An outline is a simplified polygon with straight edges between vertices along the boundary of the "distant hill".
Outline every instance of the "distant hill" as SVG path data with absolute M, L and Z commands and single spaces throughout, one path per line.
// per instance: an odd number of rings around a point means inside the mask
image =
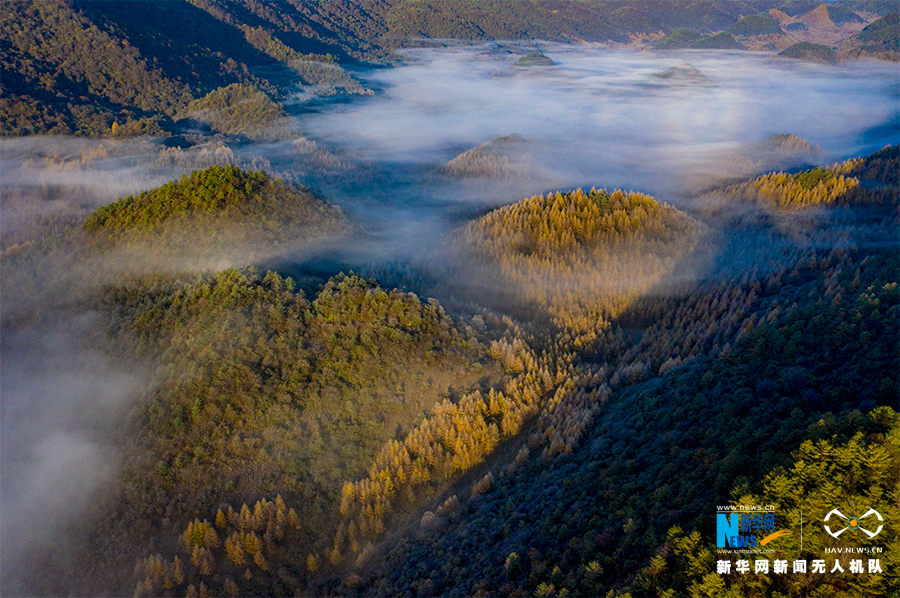
M 551 3 L 531 2 L 499 3 L 493 0 L 464 0 L 457 2 L 444 2 L 440 0 L 402 0 L 393 4 L 387 16 L 391 36 L 484 39 L 546 39 L 562 41 L 576 39 L 595 41 L 628 41 L 631 33 L 669 32 L 682 27 L 710 31 L 721 31 L 752 10 L 761 10 L 764 2 L 739 3 L 716 0 L 701 2 L 689 0 L 676 0 L 665 2 L 644 2 L 640 0 L 624 0 L 613 2 L 590 0 L 584 2 L 564 1 Z M 760 8 L 749 8 L 760 3 Z
M 780 26 L 788 34 L 785 38 L 786 43 L 779 46 L 783 49 L 792 43 L 807 42 L 830 46 L 834 46 L 858 33 L 866 24 L 873 13 L 878 14 L 889 6 L 887 2 L 856 3 L 852 2 L 829 3 L 819 2 L 790 2 L 775 8 L 770 9 L 768 13 Z
M 522 136 L 515 134 L 507 136 L 499 137 L 478 147 L 466 151 L 455 157 L 438 171 L 447 176 L 460 178 L 467 177 L 483 177 L 502 178 L 518 176 L 522 174 L 517 158 L 527 140 Z
M 881 18 L 869 25 L 853 38 L 849 40 L 842 46 L 843 50 L 847 55 L 855 57 L 872 57 L 896 61 L 900 61 L 900 13 L 895 12 Z
M 767 35 L 780 33 L 782 31 L 777 22 L 773 19 L 769 17 L 760 15 L 750 15 L 743 18 L 727 30 L 734 34 L 747 36 L 760 35 Z
M 839 58 L 837 54 L 833 49 L 823 45 L 806 42 L 799 42 L 789 47 L 777 54 L 779 57 L 830 64 L 834 64 L 838 62 Z
M 735 40 L 731 34 L 727 32 L 721 32 L 717 34 L 703 37 L 693 44 L 691 48 L 698 49 L 743 49 L 743 46 Z
M 818 0 L 789 0 L 779 5 L 776 9 L 784 13 L 789 16 L 794 17 L 810 12 L 820 5 L 825 3 Z
M 556 66 L 555 62 L 541 52 L 533 52 L 524 56 L 515 62 L 514 66 L 526 67 L 531 66 Z
M 771 151 L 784 153 L 807 154 L 817 149 L 806 140 L 793 134 L 773 134 L 764 140 L 759 144 L 760 148 L 766 151 Z
M 676 83 L 704 83 L 710 80 L 698 69 L 692 65 L 688 64 L 682 64 L 671 67 L 660 73 L 654 73 L 652 76 L 659 79 Z
M 900 50 L 900 13 L 892 13 L 872 23 L 856 36 L 859 41 L 875 47 L 879 46 L 894 50 Z
M 656 49 L 675 49 L 690 48 L 696 42 L 703 37 L 696 32 L 686 28 L 680 28 L 669 33 L 656 43 Z
M 214 166 L 184 176 L 155 189 L 132 196 L 126 196 L 111 204 L 97 208 L 85 221 L 84 226 L 100 247 L 123 246 L 134 259 L 143 262 L 159 259 L 203 264 L 212 261 L 248 264 L 276 254 L 284 248 L 301 246 L 320 238 L 341 234 L 350 228 L 340 209 L 325 202 L 308 189 L 288 184 L 261 171 L 245 171 L 233 166 Z
M 761 140 L 747 143 L 715 153 L 709 157 L 709 164 L 684 177 L 685 183 L 698 192 L 704 192 L 737 182 L 760 173 L 783 170 L 794 170 L 818 163 L 823 158 L 819 147 L 796 135 L 778 133 Z
M 828 18 L 836 25 L 840 25 L 846 23 L 863 23 L 866 21 L 844 5 L 839 3 L 832 3 L 827 5 Z
M 194 101 L 189 105 L 188 110 L 192 116 L 208 123 L 217 132 L 236 135 L 265 136 L 274 123 L 285 115 L 281 106 L 273 102 L 266 94 L 251 86 L 236 83 L 212 91 L 204 97 Z
M 727 32 L 723 32 L 713 35 L 709 35 L 701 34 L 686 28 L 680 28 L 666 35 L 655 44 L 655 48 L 661 50 L 688 49 L 741 49 L 744 47 L 737 42 L 731 34 Z

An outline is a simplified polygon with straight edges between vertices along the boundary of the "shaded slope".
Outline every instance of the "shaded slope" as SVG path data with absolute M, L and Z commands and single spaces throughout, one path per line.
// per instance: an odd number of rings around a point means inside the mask
M 4 134 L 25 134 L 52 129 L 56 132 L 79 132 L 94 135 L 108 133 L 112 124 L 117 119 L 127 122 L 157 115 L 172 116 L 191 99 L 189 89 L 142 55 L 123 38 L 111 34 L 99 28 L 65 2 L 52 0 L 48 2 L 17 2 L 0 17 L 4 38 L 1 64 L 4 96 L 0 109 L 0 127 Z

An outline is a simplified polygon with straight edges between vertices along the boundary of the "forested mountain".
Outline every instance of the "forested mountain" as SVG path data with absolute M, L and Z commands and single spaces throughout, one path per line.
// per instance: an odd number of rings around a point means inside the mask
M 223 552 L 217 540 L 204 540 L 183 554 L 184 579 L 167 581 L 180 593 L 203 582 L 217 595 L 236 582 L 246 593 L 291 593 L 302 587 L 275 573 L 323 549 L 336 515 L 334 508 L 342 480 L 362 474 L 382 444 L 412 424 L 422 411 L 430 409 L 448 389 L 461 390 L 484 376 L 490 359 L 477 340 L 463 335 L 436 303 L 425 303 L 403 292 L 382 290 L 373 281 L 341 275 L 327 283 L 311 303 L 293 289 L 291 281 L 270 273 L 263 279 L 233 269 L 190 284 L 132 285 L 111 290 L 108 302 L 138 351 L 157 352 L 167 372 L 165 381 L 144 406 L 132 439 L 119 520 L 110 523 L 106 555 L 141 544 L 159 514 L 186 527 L 198 513 L 198 526 L 211 504 L 230 503 L 236 512 L 265 498 L 295 507 L 296 517 L 273 514 L 269 523 L 235 523 L 236 535 L 227 539 L 223 524 L 212 515 L 225 543 Z M 167 582 L 149 567 L 140 593 L 162 591 Z
M 678 261 L 690 254 L 701 238 L 704 227 L 683 213 L 644 194 L 592 190 L 586 194 L 580 189 L 564 195 L 558 192 L 534 197 L 487 214 L 466 228 L 459 243 L 466 256 L 466 277 L 476 284 L 500 278 L 496 291 L 505 301 L 527 305 L 534 310 L 534 303 L 550 313 L 555 324 L 572 331 L 581 343 L 590 342 L 606 322 L 620 314 L 634 297 L 643 294 L 673 269 Z
M 822 205 L 846 206 L 851 205 L 889 205 L 897 201 L 891 186 L 886 187 L 877 183 L 897 184 L 898 151 L 896 147 L 888 147 L 864 159 L 858 158 L 835 164 L 828 168 L 818 167 L 794 173 L 772 172 L 738 184 L 716 189 L 704 195 L 702 199 L 711 201 L 722 209 L 728 210 L 734 207 L 732 200 L 736 199 L 764 204 L 785 211 L 795 211 Z M 716 203 L 716 198 L 726 198 L 723 203 Z
M 772 173 L 717 191 L 734 208 L 743 202 L 776 211 L 777 221 L 687 215 L 644 194 L 581 190 L 532 197 L 475 219 L 448 239 L 482 285 L 492 279 L 505 297 L 473 294 L 493 306 L 472 317 L 450 316 L 438 303 L 349 274 L 324 281 L 310 301 L 284 276 L 233 267 L 213 273 L 163 273 L 102 279 L 103 294 L 90 299 L 109 321 L 106 333 L 122 356 L 157 363 L 156 380 L 114 438 L 126 457 L 115 492 L 100 500 L 107 517 L 93 523 L 75 574 L 65 584 L 91 594 L 101 584 L 146 595 L 351 594 L 453 593 L 651 595 L 665 590 L 745 593 L 752 582 L 707 574 L 715 558 L 706 544 L 715 499 L 753 500 L 758 492 L 785 506 L 799 500 L 811 511 L 831 505 L 814 490 L 799 496 L 784 472 L 819 454 L 822 480 L 845 467 L 846 454 L 872 454 L 856 474 L 864 485 L 835 486 L 826 492 L 860 492 L 887 515 L 895 501 L 897 415 L 889 407 L 897 392 L 897 258 L 887 240 L 896 226 L 898 147 L 796 174 Z M 288 227 L 341 220 L 332 207 L 263 174 L 218 166 L 96 210 L 61 251 L 104 252 L 174 226 L 196 231 L 251 216 L 264 229 L 269 217 Z M 690 260 L 704 238 L 729 231 L 728 261 L 711 267 L 706 281 L 664 281 Z M 856 209 L 872 243 L 830 245 L 829 231 Z M 877 577 L 863 587 L 882 596 L 896 589 L 893 577 Z M 776 582 L 786 595 L 796 594 L 806 578 L 789 576 Z M 863 585 L 834 586 L 822 579 L 820 591 L 852 596 Z M 800 139 L 782 134 L 766 143 L 801 148 Z M 4 261 L 4 276 L 40 262 Z M 829 543 L 819 534 L 804 545 L 809 554 Z M 803 219 L 814 205 L 821 225 L 807 228 Z M 54 593 L 58 585 L 38 580 L 32 591 Z M 756 266 L 737 274 L 730 269 L 743 260 Z M 670 293 L 653 293 L 660 284 L 673 284 Z
M 290 593 L 302 586 L 275 573 L 323 549 L 338 529 L 337 504 L 342 481 L 363 475 L 383 444 L 407 432 L 435 405 L 499 379 L 498 365 L 472 329 L 452 320 L 434 300 L 424 301 L 410 293 L 380 288 L 374 280 L 341 274 L 324 283 L 311 301 L 289 280 L 269 271 L 264 277 L 249 269 L 198 267 L 197 255 L 213 263 L 251 264 L 277 253 L 301 251 L 308 244 L 347 231 L 343 213 L 309 192 L 256 172 L 216 166 L 98 209 L 85 220 L 83 228 L 20 247 L 3 260 L 4 304 L 16 303 L 11 294 L 52 279 L 40 292 L 44 309 L 56 314 L 79 305 L 95 305 L 109 317 L 109 334 L 123 359 L 158 362 L 158 380 L 115 440 L 127 455 L 117 492 L 102 500 L 115 517 L 98 522 L 97 535 L 85 539 L 94 557 L 84 563 L 86 574 L 64 582 L 94 594 L 93 574 L 123 588 L 133 584 L 128 573 L 148 542 L 159 542 L 165 558 L 149 561 L 139 593 L 204 584 L 217 594 L 228 590 L 235 581 L 246 591 L 268 593 L 275 585 Z M 235 524 L 239 539 L 222 537 L 229 558 L 214 551 L 222 545 L 212 528 L 200 534 L 180 560 L 172 560 L 168 547 L 182 540 L 167 535 L 170 527 L 201 526 L 208 505 L 230 503 L 238 514 L 246 501 L 271 519 Z M 42 321 L 43 313 L 4 309 L 5 328 Z M 56 593 L 58 586 L 39 582 L 34 591 Z M 247 561 L 256 573 L 244 575 Z
M 164 238 L 172 236 L 195 243 L 197 238 L 221 233 L 230 226 L 242 227 L 261 244 L 266 232 L 274 239 L 297 235 L 300 229 L 307 228 L 318 236 L 339 230 L 345 219 L 339 208 L 326 205 L 309 190 L 288 185 L 278 179 L 274 180 L 262 171 L 245 172 L 233 166 L 215 166 L 203 171 L 195 171 L 159 188 L 133 196 L 124 197 L 113 203 L 98 208 L 85 220 L 85 228 L 99 235 L 117 241 L 155 237 Z M 231 238 L 228 242 L 234 243 L 237 239 Z
M 883 512 L 896 513 L 898 415 L 890 408 L 897 396 L 897 253 L 876 242 L 866 248 L 782 245 L 768 253 L 776 238 L 799 233 L 797 228 L 773 229 L 767 242 L 735 243 L 728 261 L 740 262 L 739 253 L 756 252 L 757 267 L 727 282 L 710 282 L 680 298 L 643 297 L 612 320 L 623 327 L 648 318 L 656 322 L 637 337 L 604 334 L 588 352 L 567 353 L 532 339 L 569 369 L 568 379 L 541 408 L 537 430 L 515 451 L 497 456 L 489 473 L 392 539 L 353 571 L 327 581 L 322 589 L 342 595 L 420 594 L 587 595 L 639 596 L 689 592 L 701 595 L 741 596 L 763 589 L 760 581 L 716 574 L 712 544 L 715 496 L 756 505 L 761 494 L 784 510 L 802 503 L 805 516 L 824 516 L 835 496 L 861 495 Z M 894 147 L 834 168 L 861 178 L 891 206 L 898 205 L 898 148 Z M 817 591 L 838 596 L 887 595 L 897 590 L 896 581 L 887 575 L 857 581 L 815 580 Z M 810 589 L 808 577 L 788 574 L 763 591 L 800 596 Z M 814 529 L 803 547 L 810 559 L 835 542 Z M 887 239 L 897 227 L 895 207 L 880 211 L 881 239 Z M 799 181 L 822 177 L 821 172 L 797 174 Z M 794 473 L 812 463 L 816 469 L 797 477 Z M 523 358 L 523 371 L 542 371 Z M 730 234 L 758 226 L 742 222 Z M 497 213 L 513 215 L 523 210 L 514 207 Z
M 191 98 L 187 87 L 147 60 L 125 40 L 99 27 L 70 5 L 60 2 L 15 3 L 2 16 L 3 37 L 2 68 L 4 130 L 9 134 L 26 134 L 48 131 L 58 133 L 82 131 L 91 135 L 107 132 L 118 117 L 126 124 L 151 116 L 172 116 Z
M 522 151 L 528 144 L 528 140 L 520 135 L 514 134 L 500 137 L 457 155 L 438 171 L 442 174 L 457 178 L 476 177 L 508 178 L 522 175 L 523 170 L 522 165 Z M 541 67 L 549 65 L 539 63 Z
M 253 85 L 276 97 L 282 84 L 296 82 L 333 92 L 335 88 L 356 94 L 365 91 L 325 50 L 331 48 L 310 25 L 302 25 L 280 12 L 277 18 L 254 2 L 254 6 L 265 14 L 259 18 L 236 3 L 225 3 L 222 10 L 214 3 L 156 2 L 72 2 L 54 0 L 12 3 L 2 17 L 3 38 L 2 65 L 2 129 L 7 136 L 43 132 L 101 135 L 158 133 L 178 130 L 174 121 L 190 117 L 198 108 L 190 102 L 229 84 Z M 220 94 L 220 100 L 235 99 L 234 94 Z M 293 43 L 288 46 L 278 35 Z M 264 16 L 279 21 L 272 24 Z
M 870 24 L 858 34 L 843 44 L 846 53 L 851 56 L 884 58 L 890 60 L 900 60 L 900 13 L 893 12 Z
M 829 64 L 835 64 L 838 60 L 838 56 L 832 48 L 819 44 L 815 44 L 808 42 L 798 42 L 783 50 L 776 55 L 782 57 Z

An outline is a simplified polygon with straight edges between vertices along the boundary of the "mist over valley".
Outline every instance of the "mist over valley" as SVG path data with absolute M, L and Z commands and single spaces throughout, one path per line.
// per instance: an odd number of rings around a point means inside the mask
M 900 24 L 889 3 L 840 2 L 578 3 L 504 5 L 396 0 L 327 3 L 172 2 L 166 19 L 157 3 L 47 2 L 24 2 L 3 19 L 0 184 L 0 594 L 12 596 L 88 595 L 195 596 L 307 595 L 720 596 L 889 595 L 897 591 L 900 490 L 898 211 L 900 196 Z M 817 524 L 833 507 L 860 514 L 872 507 L 883 517 L 878 567 L 855 576 L 722 572 L 742 558 L 851 562 L 830 552 L 842 543 Z M 721 544 L 716 505 L 776 505 L 774 552 L 746 557 Z M 196 33 L 180 37 L 174 17 Z

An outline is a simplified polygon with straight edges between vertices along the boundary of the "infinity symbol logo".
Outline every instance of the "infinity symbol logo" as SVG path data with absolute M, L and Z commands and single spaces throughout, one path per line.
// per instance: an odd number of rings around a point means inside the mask
M 879 521 L 883 521 L 883 517 L 875 510 L 871 508 L 861 517 L 848 517 L 841 513 L 838 509 L 834 509 L 827 514 L 824 520 L 827 522 L 833 515 L 844 520 L 846 526 L 836 532 L 832 532 L 829 526 L 825 524 L 824 528 L 829 535 L 836 538 L 845 531 L 849 529 L 862 531 L 871 539 L 878 535 L 883 528 L 883 524 L 879 525 L 876 531 L 872 532 L 862 527 L 861 526 L 861 520 L 869 516 L 874 514 Z

